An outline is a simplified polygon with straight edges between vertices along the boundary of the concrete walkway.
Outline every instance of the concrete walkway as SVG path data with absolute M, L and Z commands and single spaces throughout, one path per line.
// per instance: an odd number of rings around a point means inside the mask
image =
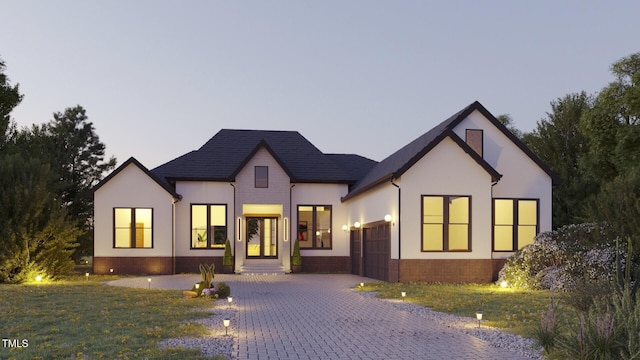
M 230 334 L 236 335 L 237 359 L 475 359 L 524 359 L 521 355 L 502 349 L 491 347 L 483 340 L 425 320 L 398 309 L 387 302 L 363 296 L 350 288 L 357 284 L 374 280 L 353 275 L 296 274 L 292 275 L 215 275 L 215 282 L 224 281 L 231 287 L 234 307 L 238 309 L 236 325 L 230 328 Z M 151 276 L 151 288 L 188 289 L 199 280 L 199 275 L 176 275 L 172 276 Z M 110 285 L 141 287 L 147 288 L 149 284 L 146 277 L 115 280 Z

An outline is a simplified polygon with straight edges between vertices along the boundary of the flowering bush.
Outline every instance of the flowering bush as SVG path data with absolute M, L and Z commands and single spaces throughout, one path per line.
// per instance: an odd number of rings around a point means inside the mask
M 510 257 L 499 274 L 499 281 L 506 281 L 513 286 L 530 289 L 555 289 L 567 291 L 572 291 L 585 281 L 599 283 L 612 281 L 616 273 L 615 260 L 616 256 L 615 239 L 610 238 L 611 234 L 610 230 L 606 225 L 589 224 L 574 224 L 563 227 L 555 231 L 541 233 L 536 237 L 535 242 L 523 248 Z

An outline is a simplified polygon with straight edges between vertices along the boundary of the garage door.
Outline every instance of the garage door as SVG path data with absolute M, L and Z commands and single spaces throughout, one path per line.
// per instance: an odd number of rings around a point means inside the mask
M 351 255 L 351 273 L 357 275 L 362 275 L 361 262 L 362 258 L 361 245 L 361 230 L 350 230 Z
M 390 228 L 389 223 L 385 223 L 370 227 L 363 228 L 363 258 L 364 276 L 384 281 L 388 281 L 389 277 L 390 245 Z

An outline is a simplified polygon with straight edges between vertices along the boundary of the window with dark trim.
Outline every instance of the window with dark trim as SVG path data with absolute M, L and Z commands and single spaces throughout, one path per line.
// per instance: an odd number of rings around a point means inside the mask
M 268 172 L 268 167 L 266 166 L 255 166 L 255 187 L 258 188 L 268 188 L 269 179 Z
M 450 195 L 440 196 L 422 195 L 422 243 L 421 250 L 425 252 L 436 251 L 444 252 L 461 251 L 471 251 L 471 200 L 470 196 L 456 196 Z
M 493 251 L 515 251 L 525 246 L 534 242 L 535 237 L 538 233 L 539 215 L 539 199 L 493 199 Z
M 466 143 L 477 153 L 482 157 L 483 155 L 483 129 L 466 129 L 465 135 L 466 139 Z
M 332 207 L 329 205 L 298 205 L 298 218 L 297 237 L 301 248 L 310 249 L 332 249 L 332 235 L 331 231 L 332 225 Z
M 191 249 L 198 249 L 223 248 L 227 238 L 227 217 L 226 204 L 191 204 Z
M 114 248 L 153 248 L 153 208 L 114 208 L 113 212 L 114 216 L 114 240 L 113 244 Z

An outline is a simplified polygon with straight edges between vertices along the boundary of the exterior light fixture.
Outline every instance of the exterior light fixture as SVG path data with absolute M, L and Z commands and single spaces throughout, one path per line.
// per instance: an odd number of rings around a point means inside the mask
M 391 222 L 392 220 L 392 216 L 389 214 L 388 214 L 384 216 L 384 221 L 387 222 Z
M 360 287 L 364 287 L 364 283 L 362 281 L 360 284 Z
M 151 278 L 147 278 L 148 286 L 149 290 L 151 286 Z
M 476 318 L 478 322 L 478 328 L 480 328 L 480 323 L 482 319 L 483 315 L 483 312 L 481 311 L 476 311 Z
M 225 335 L 228 335 L 228 328 L 230 325 L 230 319 L 224 319 L 223 322 L 223 324 L 225 328 Z
M 200 284 L 198 283 L 195 284 L 195 289 L 198 290 L 200 286 Z
M 230 307 L 233 300 L 234 299 L 230 296 L 227 297 L 228 304 L 228 308 Z
M 403 302 L 404 302 L 405 296 L 406 296 L 406 292 L 402 291 L 404 292 L 401 292 L 401 294 Z
M 90 280 L 89 279 L 89 273 L 87 272 L 85 273 L 86 281 Z
M 355 222 L 354 225 L 355 228 L 358 229 L 359 229 L 361 225 L 360 222 Z
M 506 288 L 508 285 L 507 281 L 503 280 L 502 282 L 501 280 L 500 287 L 502 288 Z
M 348 232 L 348 227 L 346 224 L 342 226 L 342 230 L 346 232 L 347 230 Z
M 114 269 L 112 268 L 110 268 L 109 271 L 112 275 L 114 271 Z
M 36 283 L 37 282 L 41 282 L 42 281 L 42 277 L 41 275 L 37 275 L 35 278 Z

